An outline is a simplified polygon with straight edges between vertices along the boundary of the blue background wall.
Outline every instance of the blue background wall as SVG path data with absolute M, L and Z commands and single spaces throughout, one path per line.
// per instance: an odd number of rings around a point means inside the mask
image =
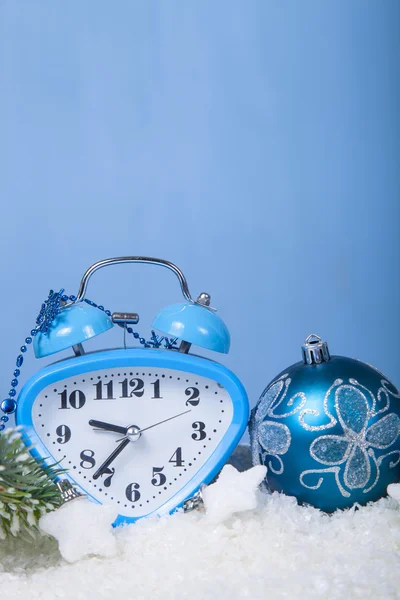
M 193 294 L 207 290 L 232 332 L 232 354 L 221 359 L 241 377 L 253 403 L 269 380 L 285 366 L 300 359 L 300 344 L 313 331 L 329 339 L 331 352 L 358 357 L 381 368 L 400 386 L 400 249 L 399 245 L 400 59 L 400 3 L 394 0 L 285 1 L 107 1 L 0 0 L 0 144 L 2 327 L 0 386 L 6 397 L 18 347 L 32 326 L 41 303 L 51 286 L 76 292 L 81 275 L 91 263 L 106 257 L 130 254 L 161 256 L 177 263 L 186 274 Z M 91 282 L 89 296 L 115 310 L 136 310 L 141 314 L 140 332 L 150 332 L 151 317 L 164 305 L 180 300 L 178 283 L 169 272 L 151 267 L 121 266 L 98 273 Z M 90 349 L 122 342 L 114 331 L 88 343 Z M 25 372 L 29 374 L 43 365 L 31 356 Z

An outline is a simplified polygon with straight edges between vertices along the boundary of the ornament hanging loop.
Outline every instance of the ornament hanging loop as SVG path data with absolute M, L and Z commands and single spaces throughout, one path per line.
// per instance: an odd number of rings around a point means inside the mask
M 303 359 L 304 363 L 309 365 L 318 364 L 330 361 L 330 355 L 327 342 L 323 341 L 321 337 L 315 334 L 310 334 L 306 339 L 304 345 L 302 345 L 302 349 Z

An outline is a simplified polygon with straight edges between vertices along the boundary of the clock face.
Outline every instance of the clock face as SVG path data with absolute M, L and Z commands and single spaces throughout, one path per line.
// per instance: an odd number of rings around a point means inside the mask
M 33 402 L 31 415 L 34 428 L 41 441 L 61 467 L 66 468 L 75 482 L 98 501 L 116 506 L 120 515 L 130 518 L 138 518 L 158 510 L 190 481 L 211 456 L 229 429 L 233 418 L 232 400 L 226 389 L 212 379 L 176 369 L 126 366 L 92 371 L 59 380 L 43 388 Z

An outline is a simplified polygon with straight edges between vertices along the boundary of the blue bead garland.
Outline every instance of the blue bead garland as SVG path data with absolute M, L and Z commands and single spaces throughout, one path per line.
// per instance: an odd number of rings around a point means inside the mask
M 16 400 L 9 398 L 3 401 L 0 406 L 2 411 L 7 414 L 10 414 L 14 413 L 16 408 L 17 404 Z
M 36 320 L 36 327 L 30 331 L 30 336 L 25 338 L 25 345 L 20 346 L 20 353 L 16 359 L 16 368 L 13 373 L 14 377 L 11 382 L 11 388 L 9 392 L 9 397 L 2 401 L 0 405 L 0 410 L 5 414 L 0 417 L 0 431 L 5 429 L 4 423 L 8 422 L 9 418 L 7 415 L 14 413 L 17 407 L 17 401 L 15 400 L 16 392 L 15 388 L 18 386 L 18 379 L 21 373 L 20 369 L 24 361 L 23 353 L 27 352 L 27 346 L 32 344 L 32 338 L 36 336 L 39 332 L 47 332 L 64 304 L 69 301 L 74 302 L 77 296 L 64 294 L 64 288 L 58 292 L 50 291 L 47 300 L 42 305 L 38 316 Z M 163 341 L 166 349 L 176 348 L 178 338 L 168 338 L 164 336 L 157 336 L 153 330 L 151 340 L 147 341 L 138 332 L 134 332 L 131 327 L 127 327 L 126 331 L 136 339 L 145 347 L 150 347 L 159 348 Z M 112 314 L 110 310 L 105 310 L 104 305 L 98 305 L 94 302 L 85 298 L 84 301 L 104 312 L 108 317 Z M 124 323 L 119 326 L 125 327 Z

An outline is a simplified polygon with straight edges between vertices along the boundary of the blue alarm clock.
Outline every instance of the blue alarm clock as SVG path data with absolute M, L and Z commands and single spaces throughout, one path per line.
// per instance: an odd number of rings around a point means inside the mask
M 8 414 L 15 412 L 17 425 L 22 426 L 26 443 L 33 455 L 49 464 L 57 462 L 68 471 L 62 476 L 97 503 L 115 505 L 119 513 L 115 525 L 151 515 L 169 513 L 182 506 L 218 473 L 242 437 L 248 422 L 249 406 L 245 390 L 238 378 L 220 363 L 190 353 L 191 344 L 222 353 L 229 353 L 230 337 L 227 327 L 210 304 L 210 295 L 202 293 L 195 301 L 191 297 L 185 277 L 177 266 L 167 261 L 145 257 L 124 257 L 104 260 L 92 265 L 84 274 L 76 297 L 51 292 L 26 343 L 32 343 L 37 359 L 71 348 L 75 355 L 45 367 L 28 381 L 17 398 L 15 390 L 27 347 L 22 345 L 9 397 L 2 402 L 3 422 L 8 420 Z M 166 335 L 159 337 L 153 330 L 151 340 L 147 341 L 131 328 L 139 319 L 137 313 L 113 313 L 85 298 L 88 281 L 93 273 L 102 267 L 123 263 L 143 263 L 167 267 L 178 277 L 185 301 L 165 308 L 156 317 L 152 326 Z M 95 336 L 104 333 L 116 325 L 124 329 L 124 348 L 85 353 L 82 343 Z M 126 348 L 126 334 L 132 334 L 143 347 Z

